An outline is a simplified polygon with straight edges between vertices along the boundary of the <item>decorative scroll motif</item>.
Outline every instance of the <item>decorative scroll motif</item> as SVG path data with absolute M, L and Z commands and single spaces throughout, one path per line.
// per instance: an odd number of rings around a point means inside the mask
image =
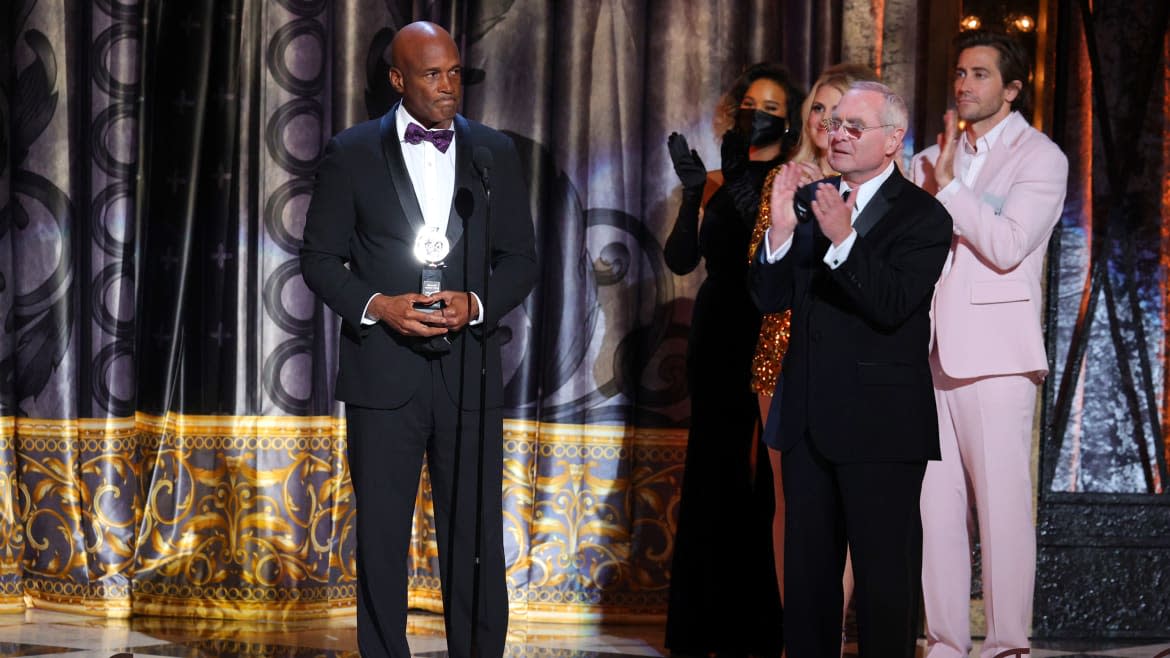
M 11 417 L 0 418 L 0 613 L 21 611 L 24 607 L 23 590 L 21 582 L 21 561 L 24 545 L 23 514 L 20 508 L 16 463 L 15 436 L 15 419 Z
M 343 427 L 333 418 L 215 417 L 166 419 L 140 417 L 144 463 L 149 474 L 134 577 L 134 611 L 149 614 L 187 614 L 195 604 L 207 608 L 203 616 L 216 616 L 219 609 L 231 610 L 230 617 L 270 616 L 282 611 L 299 616 L 326 614 L 332 609 L 353 606 L 355 569 L 353 492 L 346 461 Z
M 16 440 L 19 470 L 19 497 L 27 548 L 23 557 L 23 585 L 28 600 L 51 607 L 76 607 L 113 616 L 130 615 L 130 571 L 134 558 L 137 527 L 142 508 L 140 490 L 141 462 L 133 419 L 73 421 L 19 419 L 16 423 Z
M 69 235 L 76 220 L 74 207 L 66 191 L 68 174 L 56 162 L 38 157 L 37 142 L 59 140 L 67 130 L 58 67 L 66 65 L 58 42 L 64 27 L 51 25 L 46 17 L 32 14 L 32 5 L 12 14 L 15 21 L 11 49 L 23 56 L 13 62 L 14 87 L 0 86 L 0 118 L 6 128 L 0 142 L 0 215 L 0 241 L 7 254 L 0 277 L 0 311 L 3 315 L 3 339 L 0 343 L 0 409 L 12 415 L 12 408 L 51 388 L 55 372 L 65 358 L 75 318 L 68 296 L 75 272 L 72 258 L 41 258 L 40 243 L 69 245 Z M 24 414 L 39 412 L 33 400 L 21 409 Z
M 301 244 L 300 227 L 293 226 L 293 209 L 302 208 L 312 193 L 312 180 L 321 154 L 326 113 L 324 95 L 328 58 L 325 1 L 297 2 L 286 0 L 265 6 L 262 31 L 267 42 L 263 100 L 261 109 L 265 120 L 264 149 L 259 155 L 261 197 L 266 199 L 263 210 L 263 232 L 259 237 L 259 266 L 265 274 L 263 295 L 266 329 L 263 348 L 264 366 L 265 410 L 288 414 L 325 413 L 325 401 L 313 398 L 314 388 L 302 385 L 301 363 L 313 355 L 313 305 L 301 286 L 298 255 Z
M 133 419 L 72 421 L 20 420 L 1 427 L 9 443 L 16 436 L 20 458 L 20 489 L 0 498 L 0 570 L 14 576 L 10 605 L 20 607 L 22 595 L 35 606 L 116 616 L 135 614 L 189 616 L 193 611 L 203 618 L 305 618 L 352 613 L 355 577 L 353 496 L 344 454 L 344 424 L 332 418 L 141 416 Z M 685 441 L 685 430 L 635 430 L 613 426 L 557 425 L 505 420 L 504 522 L 508 580 L 513 617 L 535 621 L 611 620 L 646 621 L 659 619 L 665 599 Z M 424 472 L 411 556 L 411 603 L 419 608 L 441 611 L 434 521 Z M 40 548 L 17 562 L 24 542 Z M 63 538 L 85 536 L 80 546 Z
M 17 421 L 16 430 L 20 459 L 20 505 L 28 544 L 40 550 L 25 555 L 23 592 L 34 605 L 124 616 L 134 613 L 215 617 L 312 617 L 349 609 L 354 605 L 354 505 L 344 450 L 344 428 L 333 418 L 215 417 L 139 417 L 114 421 Z M 80 549 L 69 537 L 84 536 Z
M 137 104 L 141 92 L 139 47 L 141 39 L 141 7 L 111 2 L 96 2 L 92 12 L 92 42 L 89 46 L 89 60 L 93 65 L 92 77 L 95 90 L 89 130 L 93 166 L 90 174 L 94 200 L 88 205 L 91 268 L 88 294 L 83 293 L 88 317 L 79 318 L 88 323 L 101 348 L 88 353 L 93 383 L 92 395 L 95 413 L 124 418 L 134 413 L 134 393 L 124 374 L 130 370 L 135 341 L 134 300 L 123 293 L 134 289 L 134 203 L 138 158 L 136 129 L 138 117 Z
M 686 438 L 686 430 L 643 430 L 614 426 L 556 424 L 506 419 L 504 427 L 504 531 L 510 604 L 513 617 L 536 621 L 660 621 L 667 591 Z M 440 609 L 433 522 L 429 514 L 417 517 L 412 555 L 411 605 L 435 611 Z

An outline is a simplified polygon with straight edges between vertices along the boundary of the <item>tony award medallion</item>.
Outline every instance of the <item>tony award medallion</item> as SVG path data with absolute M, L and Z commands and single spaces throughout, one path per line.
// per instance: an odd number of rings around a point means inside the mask
M 440 292 L 442 288 L 442 270 L 445 266 L 443 262 L 449 253 L 450 249 L 450 243 L 439 226 L 427 225 L 420 229 L 414 245 L 414 255 L 422 264 L 420 293 L 428 296 Z M 429 305 L 416 304 L 417 309 L 426 312 L 432 312 L 442 307 L 440 301 Z

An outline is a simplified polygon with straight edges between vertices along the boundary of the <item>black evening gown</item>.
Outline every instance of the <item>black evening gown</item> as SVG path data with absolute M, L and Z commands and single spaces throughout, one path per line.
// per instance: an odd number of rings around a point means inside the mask
M 778 656 L 782 648 L 781 611 L 772 550 L 773 483 L 767 450 L 758 437 L 759 414 L 756 394 L 750 388 L 752 362 L 762 320 L 750 297 L 748 287 L 748 251 L 763 179 L 778 162 L 751 162 L 742 179 L 719 188 L 708 201 L 700 231 L 695 232 L 696 213 L 681 213 L 663 252 L 668 266 L 679 275 L 693 270 L 702 255 L 708 273 L 696 296 L 687 352 L 687 372 L 691 406 L 690 427 L 672 565 L 665 644 L 674 654 L 703 655 L 713 652 L 732 655 Z

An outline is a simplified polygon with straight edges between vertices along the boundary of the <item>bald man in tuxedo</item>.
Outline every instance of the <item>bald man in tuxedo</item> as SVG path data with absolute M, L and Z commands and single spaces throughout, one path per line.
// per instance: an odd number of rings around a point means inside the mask
M 406 639 L 408 552 L 414 508 L 424 454 L 431 480 L 450 656 L 470 658 L 474 636 L 480 657 L 497 658 L 503 654 L 508 614 L 502 538 L 502 393 L 499 321 L 525 298 L 535 283 L 537 272 L 532 222 L 518 156 L 509 137 L 458 114 L 462 69 L 458 49 L 448 32 L 433 23 L 417 22 L 400 29 L 393 42 L 390 81 L 403 100 L 381 118 L 354 126 L 333 137 L 320 164 L 304 233 L 301 261 L 305 282 L 342 320 L 336 397 L 347 404 L 348 458 L 357 503 L 358 637 L 360 652 L 367 658 L 411 656 Z M 422 295 L 420 250 L 442 260 L 441 292 Z M 481 357 L 486 359 L 485 388 L 480 388 Z

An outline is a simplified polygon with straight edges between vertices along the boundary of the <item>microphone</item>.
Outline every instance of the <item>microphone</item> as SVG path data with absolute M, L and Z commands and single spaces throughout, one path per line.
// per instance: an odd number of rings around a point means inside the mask
M 453 207 L 459 217 L 465 221 L 470 219 L 474 211 L 475 203 L 472 191 L 467 187 L 460 187 L 455 194 L 453 201 Z
M 473 153 L 473 165 L 481 178 L 484 188 L 486 194 L 490 194 L 489 172 L 493 165 L 494 159 L 491 150 L 484 146 L 475 146 Z

